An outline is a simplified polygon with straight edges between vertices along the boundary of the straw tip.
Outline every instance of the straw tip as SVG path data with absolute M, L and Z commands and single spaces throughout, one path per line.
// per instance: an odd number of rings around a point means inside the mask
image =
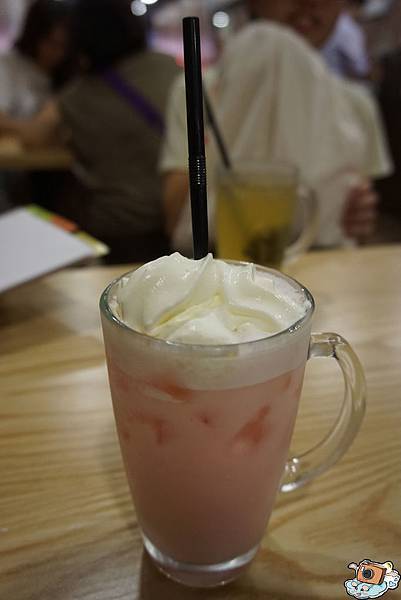
M 199 31 L 200 23 L 200 21 L 198 17 L 194 16 L 187 16 L 189 17 L 184 17 L 182 21 L 184 33 L 186 32 L 190 32 L 194 35 L 196 31 Z

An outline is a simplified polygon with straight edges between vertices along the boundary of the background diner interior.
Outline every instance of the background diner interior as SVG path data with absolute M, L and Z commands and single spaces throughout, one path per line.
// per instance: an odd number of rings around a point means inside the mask
M 194 13 L 201 17 L 203 58 L 207 88 L 208 73 L 215 71 L 219 82 L 224 76 L 226 50 L 248 26 L 266 20 L 307 41 L 309 54 L 318 55 L 327 76 L 342 79 L 345 85 L 364 94 L 369 105 L 372 134 L 363 140 L 365 155 L 372 154 L 360 167 L 361 184 L 350 190 L 337 223 L 348 240 L 355 244 L 401 241 L 401 148 L 400 144 L 401 26 L 401 1 L 330 0 L 324 3 L 317 0 L 155 0 L 77 0 L 2 0 L 0 27 L 0 211 L 4 213 L 16 207 L 34 203 L 71 220 L 83 230 L 109 246 L 111 252 L 103 260 L 113 264 L 145 261 L 177 248 L 173 233 L 187 200 L 186 165 L 179 165 L 169 142 L 173 136 L 183 158 L 187 153 L 185 131 L 178 132 L 172 115 L 172 95 L 182 68 L 181 18 Z M 325 241 L 325 229 L 331 228 L 331 216 L 312 245 L 315 249 L 343 242 Z M 185 124 L 185 106 L 175 106 L 181 120 Z M 249 62 L 257 49 L 249 47 Z M 219 99 L 216 93 L 215 108 L 219 116 Z M 322 196 L 321 204 L 330 202 Z

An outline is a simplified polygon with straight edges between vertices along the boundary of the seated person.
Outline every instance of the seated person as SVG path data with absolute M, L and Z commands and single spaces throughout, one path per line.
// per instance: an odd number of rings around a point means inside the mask
M 26 9 L 26 0 L 2 0 L 1 4 L 0 19 L 0 53 L 7 51 L 12 46 L 14 41 L 20 30 L 21 25 Z
M 81 76 L 45 107 L 35 119 L 22 121 L 0 118 L 0 129 L 16 132 L 26 144 L 48 143 L 60 130 L 67 134 L 84 180 L 90 193 L 76 204 L 76 214 L 65 215 L 76 220 L 81 227 L 111 247 L 110 262 L 130 262 L 150 260 L 169 250 L 164 232 L 161 202 L 161 189 L 157 173 L 157 161 L 162 133 L 164 108 L 169 87 L 178 70 L 172 58 L 147 50 L 145 21 L 140 17 L 133 17 L 128 0 L 77 0 L 73 20 L 73 32 L 75 45 L 80 55 Z
M 70 64 L 69 32 L 70 6 L 69 2 L 56 2 L 52 0 L 35 0 L 28 8 L 20 34 L 12 49 L 0 55 L 0 111 L 14 118 L 33 117 L 51 96 L 54 89 L 63 82 L 69 72 Z M 27 174 L 6 172 L 0 174 L 0 213 L 32 195 L 32 190 L 42 178 L 29 176 Z M 10 143 L 2 140 L 2 148 Z M 13 147 L 15 140 L 10 140 Z
M 315 49 L 319 50 L 328 67 L 338 75 L 355 79 L 365 79 L 369 74 L 370 68 L 364 32 L 352 15 L 352 10 L 357 0 L 327 0 L 323 2 L 319 0 L 247 0 L 252 18 L 263 18 L 284 24 L 290 27 L 310 43 Z
M 4 112 L 13 117 L 30 117 L 37 113 L 51 96 L 53 88 L 57 85 L 69 59 L 69 26 L 70 8 L 68 2 L 56 2 L 52 0 L 36 0 L 30 6 L 27 12 L 20 35 L 12 49 L 8 52 L 0 55 L 0 111 Z
M 343 82 L 329 72 L 316 52 L 286 28 L 263 21 L 244 28 L 230 44 L 217 70 L 208 75 L 206 83 L 214 100 L 217 116 L 230 153 L 237 160 L 259 159 L 288 161 L 300 169 L 302 180 L 317 192 L 320 208 L 320 228 L 315 243 L 319 246 L 332 246 L 365 239 L 370 233 L 375 220 L 376 199 L 369 178 L 383 176 L 392 170 L 376 107 L 368 94 L 355 85 Z M 167 226 L 175 247 L 190 253 L 186 133 L 184 84 L 182 79 L 177 81 L 170 96 L 167 133 L 161 159 L 161 167 L 165 184 L 164 202 Z M 286 6 L 292 1 L 272 2 L 252 2 L 254 13 L 258 6 L 269 18 L 284 19 Z M 213 232 L 213 173 L 216 156 L 213 144 L 208 143 L 211 228 Z

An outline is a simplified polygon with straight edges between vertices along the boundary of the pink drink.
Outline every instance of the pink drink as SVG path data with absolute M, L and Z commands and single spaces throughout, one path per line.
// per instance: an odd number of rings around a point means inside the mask
M 164 554 L 179 562 L 198 564 L 221 563 L 242 555 L 257 547 L 265 530 L 285 464 L 294 425 L 304 372 L 303 366 L 260 384 L 225 390 L 192 390 L 177 387 L 173 381 L 156 381 L 147 384 L 117 367 L 118 357 L 109 356 L 109 369 L 114 408 L 123 457 L 141 528 L 146 537 Z
M 124 324 L 112 309 L 120 292 L 118 282 L 111 285 L 102 297 L 102 320 L 114 410 L 123 458 L 146 549 L 159 568 L 178 581 L 197 586 L 217 585 L 235 578 L 254 557 L 267 525 L 284 470 L 296 416 L 310 340 L 310 318 L 313 311 L 309 310 L 296 326 L 262 339 L 237 344 L 195 345 L 188 343 L 174 343 L 139 333 Z M 274 278 L 291 297 L 314 304 L 297 283 L 275 273 Z M 260 269 L 257 276 L 271 276 L 271 272 Z
M 172 255 L 153 262 L 111 284 L 101 297 L 101 315 L 114 409 L 123 458 L 146 550 L 159 569 L 175 580 L 196 587 L 216 586 L 235 579 L 252 560 L 262 539 L 281 481 L 282 491 L 291 491 L 300 487 L 334 464 L 347 449 L 358 431 L 364 412 L 365 385 L 362 367 L 349 344 L 338 334 L 310 334 L 314 302 L 309 292 L 295 281 L 277 272 L 250 265 L 215 261 L 209 256 L 199 262 Z M 342 411 L 330 434 L 310 451 L 286 463 L 308 357 L 334 358 L 342 369 L 345 381 L 345 393 Z

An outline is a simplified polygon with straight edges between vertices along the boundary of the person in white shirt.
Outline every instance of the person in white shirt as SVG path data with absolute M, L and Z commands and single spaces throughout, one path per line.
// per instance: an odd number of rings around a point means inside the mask
M 368 76 L 370 71 L 370 66 L 367 52 L 365 35 L 361 27 L 356 21 L 349 10 L 351 4 L 345 0 L 284 0 L 249 0 L 251 16 L 266 18 L 289 26 L 303 37 L 314 47 L 320 51 L 328 67 L 340 76 L 355 79 L 362 79 Z
M 219 83 L 206 85 L 214 99 L 217 113 L 230 153 L 238 159 L 263 156 L 267 162 L 278 158 L 295 164 L 300 170 L 302 179 L 317 191 L 321 211 L 320 228 L 316 241 L 318 246 L 332 246 L 365 239 L 371 232 L 375 222 L 377 200 L 370 182 L 371 178 L 383 176 L 391 172 L 391 164 L 376 107 L 371 98 L 353 84 L 345 83 L 329 72 L 319 55 L 285 27 L 267 23 L 265 19 L 284 22 L 294 13 L 290 10 L 296 0 L 249 0 L 253 15 L 263 18 L 260 24 L 247 26 L 230 44 L 217 71 L 208 76 Z M 176 248 L 188 251 L 190 246 L 190 226 L 188 194 L 186 124 L 184 83 L 182 77 L 172 89 L 168 111 L 166 136 L 160 164 L 164 179 L 164 203 L 167 229 Z M 321 44 L 330 34 L 338 16 L 336 4 L 330 0 L 331 14 L 320 20 L 311 16 L 300 22 L 305 30 L 309 30 L 309 43 Z M 216 156 L 209 142 L 209 170 L 212 180 Z M 269 119 L 265 115 L 270 105 L 277 106 L 276 114 Z M 213 233 L 213 185 L 211 185 L 211 229 Z M 271 138 L 276 142 L 269 145 Z
M 61 2 L 54 0 L 36 0 L 28 9 L 21 32 L 12 49 L 0 56 L 0 111 L 14 118 L 26 118 L 35 115 L 52 94 L 53 85 L 57 80 L 67 59 L 69 51 L 69 20 L 70 6 L 68 1 Z

